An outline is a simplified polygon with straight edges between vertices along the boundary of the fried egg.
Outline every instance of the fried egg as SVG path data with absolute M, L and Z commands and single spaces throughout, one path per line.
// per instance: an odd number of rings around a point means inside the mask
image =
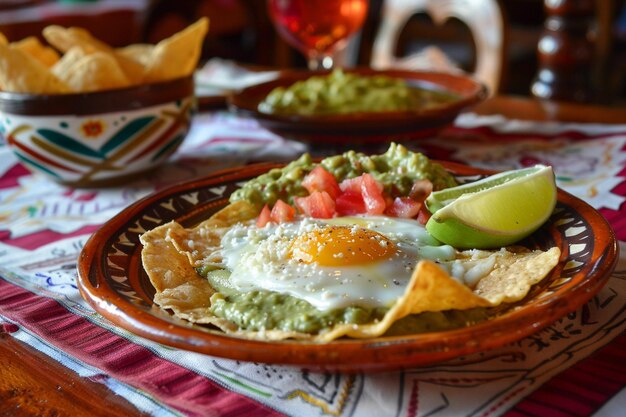
M 230 271 L 230 284 L 240 291 L 263 290 L 285 293 L 307 301 L 321 311 L 357 305 L 370 308 L 387 307 L 403 294 L 417 263 L 424 258 L 442 262 L 454 259 L 456 251 L 453 247 L 441 244 L 427 233 L 422 225 L 414 220 L 392 218 L 380 216 L 357 216 L 325 220 L 305 218 L 292 222 L 277 224 L 270 223 L 261 229 L 252 223 L 235 225 L 222 237 L 220 253 L 224 269 Z

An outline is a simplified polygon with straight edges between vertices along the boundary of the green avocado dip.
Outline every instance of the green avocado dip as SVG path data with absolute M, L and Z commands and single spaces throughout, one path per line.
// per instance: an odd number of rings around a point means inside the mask
M 258 290 L 244 293 L 220 294 L 212 297 L 211 312 L 217 316 L 227 319 L 237 324 L 240 328 L 253 331 L 276 329 L 314 334 L 339 323 L 360 324 L 372 322 L 383 318 L 385 309 L 369 309 L 357 306 L 329 311 L 320 311 L 307 302 L 292 296 L 269 291 Z
M 278 329 L 285 331 L 296 331 L 306 333 L 317 333 L 321 330 L 339 323 L 361 324 L 380 319 L 384 316 L 386 309 L 370 309 L 358 306 L 324 312 L 317 309 L 308 302 L 289 295 L 263 290 L 258 290 L 246 292 L 239 292 L 230 285 L 229 279 L 230 273 L 226 270 L 203 267 L 196 270 L 200 275 L 207 278 L 212 287 L 219 291 L 211 297 L 211 312 L 217 316 L 233 322 L 239 327 L 251 331 Z
M 242 293 L 228 286 L 228 271 L 222 270 L 198 269 L 198 273 L 207 278 L 213 287 L 219 291 L 211 297 L 211 312 L 217 316 L 233 322 L 240 328 L 249 331 L 257 331 L 277 329 L 288 332 L 293 331 L 314 334 L 338 324 L 361 324 L 372 323 L 382 319 L 386 312 L 386 308 L 368 308 L 357 306 L 327 311 L 320 311 L 307 302 L 292 296 L 264 290 L 258 290 Z M 461 327 L 487 319 L 490 311 L 481 307 L 462 311 L 427 312 L 409 316 L 399 320 L 387 331 L 386 335 L 403 335 L 423 332 L 447 330 Z
M 328 75 L 319 75 L 297 82 L 287 87 L 275 87 L 258 106 L 260 112 L 273 114 L 322 115 L 335 115 L 355 113 L 365 113 L 411 111 L 418 111 L 439 106 L 458 100 L 458 96 L 450 92 L 413 86 L 404 79 L 382 75 L 365 76 L 336 69 Z
M 368 323 L 382 318 L 387 309 L 381 308 L 373 309 L 356 306 L 328 311 L 320 311 L 306 301 L 289 295 L 263 290 L 240 292 L 232 288 L 229 281 L 229 272 L 225 270 L 215 270 L 207 267 L 196 270 L 199 274 L 207 278 L 213 288 L 219 291 L 211 297 L 211 312 L 217 316 L 233 322 L 239 327 L 251 331 L 278 329 L 285 331 L 296 331 L 306 333 L 317 333 L 323 329 L 340 323 L 361 324 Z
M 345 179 L 357 177 L 365 173 L 369 173 L 384 185 L 386 193 L 392 197 L 408 195 L 415 181 L 422 179 L 429 179 L 433 184 L 434 190 L 439 190 L 457 185 L 454 177 L 439 164 L 431 161 L 423 154 L 414 152 L 399 144 L 391 143 L 389 149 L 383 154 L 371 156 L 352 151 L 323 159 L 320 163 L 327 170 L 340 182 Z M 273 205 L 278 199 L 293 204 L 293 197 L 300 196 L 305 196 L 309 193 L 301 184 L 303 178 L 317 165 L 308 154 L 303 154 L 300 158 L 281 168 L 272 169 L 267 173 L 247 182 L 243 187 L 233 193 L 230 198 L 230 202 L 244 200 L 259 206 L 266 204 Z

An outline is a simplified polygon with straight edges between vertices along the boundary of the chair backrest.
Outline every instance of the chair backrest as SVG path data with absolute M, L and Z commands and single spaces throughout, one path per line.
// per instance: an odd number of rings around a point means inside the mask
M 410 57 L 400 58 L 395 56 L 394 52 L 400 33 L 412 16 L 422 12 L 427 13 L 437 25 L 441 25 L 451 18 L 455 18 L 467 25 L 473 38 L 476 49 L 476 66 L 474 72 L 474 77 L 486 84 L 492 94 L 498 91 L 503 70 L 504 60 L 504 41 L 505 33 L 504 20 L 501 9 L 496 0 L 384 0 L 381 11 L 381 23 L 373 44 L 372 54 L 370 63 L 373 68 L 381 69 L 402 66 L 410 66 Z

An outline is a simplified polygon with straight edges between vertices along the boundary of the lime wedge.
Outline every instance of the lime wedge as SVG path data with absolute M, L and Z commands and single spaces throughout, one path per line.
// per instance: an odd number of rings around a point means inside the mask
M 426 200 L 426 205 L 432 215 L 426 225 L 427 232 L 442 242 L 461 249 L 470 248 L 482 249 L 500 247 L 511 244 L 533 233 L 549 218 L 556 204 L 557 192 L 554 174 L 551 167 L 540 165 L 532 167 L 500 173 L 475 182 L 434 192 Z

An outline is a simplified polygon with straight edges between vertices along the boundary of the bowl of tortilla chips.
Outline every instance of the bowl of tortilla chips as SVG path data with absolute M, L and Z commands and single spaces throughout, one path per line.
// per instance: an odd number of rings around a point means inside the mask
M 105 185 L 118 182 L 161 165 L 180 145 L 187 133 L 195 106 L 193 72 L 200 56 L 202 43 L 208 29 L 208 19 L 201 19 L 180 32 L 155 44 L 136 44 L 121 48 L 113 48 L 93 36 L 85 29 L 75 27 L 47 26 L 42 34 L 47 44 L 32 36 L 12 43 L 0 37 L 0 132 L 22 163 L 33 171 L 63 184 L 82 187 Z
M 426 180 L 435 190 L 458 181 L 472 181 L 490 172 L 447 162 L 439 164 L 394 143 L 384 155 L 366 155 L 350 151 L 318 162 L 305 155 L 288 165 L 260 164 L 224 171 L 160 191 L 132 205 L 104 225 L 85 245 L 78 263 L 78 286 L 84 298 L 100 313 L 126 329 L 166 345 L 237 360 L 297 365 L 319 370 L 376 371 L 423 365 L 501 346 L 530 335 L 583 304 L 605 283 L 617 261 L 616 237 L 600 214 L 581 200 L 559 190 L 557 206 L 549 220 L 532 235 L 513 246 L 483 250 L 461 250 L 437 243 L 425 234 L 419 212 L 406 211 L 405 193 L 410 199 L 423 199 Z M 366 174 L 376 176 L 386 209 L 380 214 L 357 213 L 353 185 L 369 188 Z M 333 194 L 335 213 L 311 210 L 327 199 L 318 195 L 321 186 Z M 342 184 L 337 191 L 329 177 L 319 171 L 320 164 Z M 576 230 L 575 243 L 589 250 L 569 251 Z

